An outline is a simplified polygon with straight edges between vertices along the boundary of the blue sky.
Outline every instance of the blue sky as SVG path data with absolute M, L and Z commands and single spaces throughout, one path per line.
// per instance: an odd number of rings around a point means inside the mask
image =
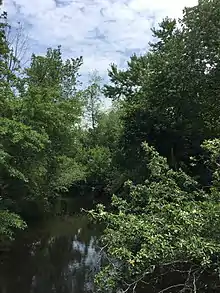
M 62 50 L 65 57 L 77 57 L 82 55 L 84 59 L 84 63 L 81 69 L 81 73 L 85 76 L 94 69 L 98 70 L 101 76 L 105 76 L 110 63 L 116 63 L 119 67 L 124 68 L 130 56 L 135 52 L 139 54 L 143 53 L 147 51 L 149 41 L 151 41 L 151 33 L 150 28 L 162 20 L 165 16 L 174 17 L 181 17 L 182 13 L 182 9 L 186 6 L 192 6 L 197 4 L 198 0 L 91 0 L 3 0 L 4 4 L 4 9 L 8 12 L 8 16 L 11 23 L 15 25 L 18 20 L 24 27 L 29 39 L 28 51 L 43 54 L 47 47 L 62 45 Z

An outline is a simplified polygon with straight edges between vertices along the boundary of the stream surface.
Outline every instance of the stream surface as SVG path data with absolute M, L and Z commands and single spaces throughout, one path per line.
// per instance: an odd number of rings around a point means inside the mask
M 91 198 L 83 196 L 68 200 L 62 200 L 57 206 L 56 213 L 58 215 L 43 222 L 39 222 L 18 234 L 15 241 L 11 245 L 10 250 L 0 253 L 0 293 L 89 293 L 93 292 L 95 275 L 99 270 L 101 266 L 101 255 L 98 243 L 102 230 L 100 226 L 91 224 L 88 220 L 86 213 L 81 212 L 81 208 L 88 209 L 93 208 L 95 204 Z M 137 288 L 137 293 L 154 293 L 163 291 L 174 284 L 182 284 L 186 280 L 177 274 L 164 274 L 160 279 L 155 287 L 148 286 L 144 285 Z M 178 293 L 180 288 L 172 290 L 166 290 L 166 292 Z M 207 289 L 209 293 L 215 293 L 220 292 Z
M 93 288 L 94 275 L 100 268 L 101 257 L 99 251 L 98 240 L 101 233 L 100 227 L 90 224 L 85 213 L 80 212 L 80 208 L 92 208 L 93 204 L 92 200 L 83 197 L 77 198 L 65 201 L 60 204 L 58 209 L 64 211 L 64 215 L 58 216 L 33 226 L 19 234 L 15 241 L 14 241 L 10 250 L 5 252 L 0 255 L 0 293 L 83 293 L 92 292 Z

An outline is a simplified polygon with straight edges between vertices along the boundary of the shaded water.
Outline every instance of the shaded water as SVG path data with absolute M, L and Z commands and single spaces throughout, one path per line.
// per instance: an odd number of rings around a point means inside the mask
M 31 227 L 19 235 L 13 243 L 10 250 L 0 254 L 0 293 L 89 293 L 93 291 L 93 287 L 94 276 L 100 268 L 101 262 L 100 250 L 98 246 L 98 240 L 102 231 L 99 226 L 90 224 L 85 213 L 80 212 L 81 207 L 90 209 L 93 205 L 92 200 L 80 197 L 67 201 L 63 201 L 61 205 L 57 207 L 57 212 L 64 211 L 63 215 L 57 216 L 44 222 Z M 183 284 L 188 277 L 174 271 L 158 276 L 156 282 L 153 281 L 149 286 L 145 284 L 137 288 L 137 293 L 154 293 L 164 291 L 164 288 L 174 287 L 172 290 L 166 290 L 166 292 L 175 293 L 180 292 L 179 288 L 175 288 L 174 284 Z M 210 277 L 205 275 L 201 278 L 207 285 L 205 290 L 200 292 L 215 293 L 220 292 L 219 289 L 213 289 L 214 280 Z
M 0 255 L 0 293 L 85 293 L 92 292 L 94 276 L 100 266 L 100 255 L 97 243 L 100 234 L 99 227 L 90 224 L 85 214 L 80 212 L 79 206 L 83 204 L 84 208 L 90 208 L 93 202 L 80 199 L 76 199 L 62 205 L 65 210 L 65 216 L 58 216 L 43 223 L 36 225 L 21 233 L 13 243 L 10 251 L 4 253 Z

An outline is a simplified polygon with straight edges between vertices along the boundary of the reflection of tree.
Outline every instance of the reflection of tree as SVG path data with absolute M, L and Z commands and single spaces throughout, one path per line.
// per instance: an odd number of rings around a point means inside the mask
M 89 292 L 92 288 L 92 282 L 94 278 L 94 272 L 98 269 L 99 261 L 99 256 L 96 244 L 96 237 L 97 231 L 90 227 L 89 229 L 86 217 L 82 216 L 77 216 L 71 218 L 55 220 L 43 229 L 36 229 L 24 234 L 20 239 L 16 241 L 13 245 L 12 251 L 0 267 L 0 275 L 2 278 L 0 282 L 1 293 L 50 293 L 54 292 L 63 293 L 73 293 Z

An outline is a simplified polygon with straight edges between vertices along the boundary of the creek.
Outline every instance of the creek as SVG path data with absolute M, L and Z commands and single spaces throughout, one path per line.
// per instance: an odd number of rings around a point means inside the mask
M 30 225 L 28 229 L 19 233 L 8 251 L 0 254 L 0 293 L 85 293 L 93 291 L 93 283 L 95 274 L 99 270 L 101 261 L 100 250 L 98 246 L 98 240 L 101 233 L 101 228 L 89 222 L 86 214 L 80 211 L 81 207 L 90 209 L 95 204 L 91 198 L 79 197 L 74 199 L 62 201 L 58 206 L 59 211 L 57 215 L 45 221 L 34 225 Z

